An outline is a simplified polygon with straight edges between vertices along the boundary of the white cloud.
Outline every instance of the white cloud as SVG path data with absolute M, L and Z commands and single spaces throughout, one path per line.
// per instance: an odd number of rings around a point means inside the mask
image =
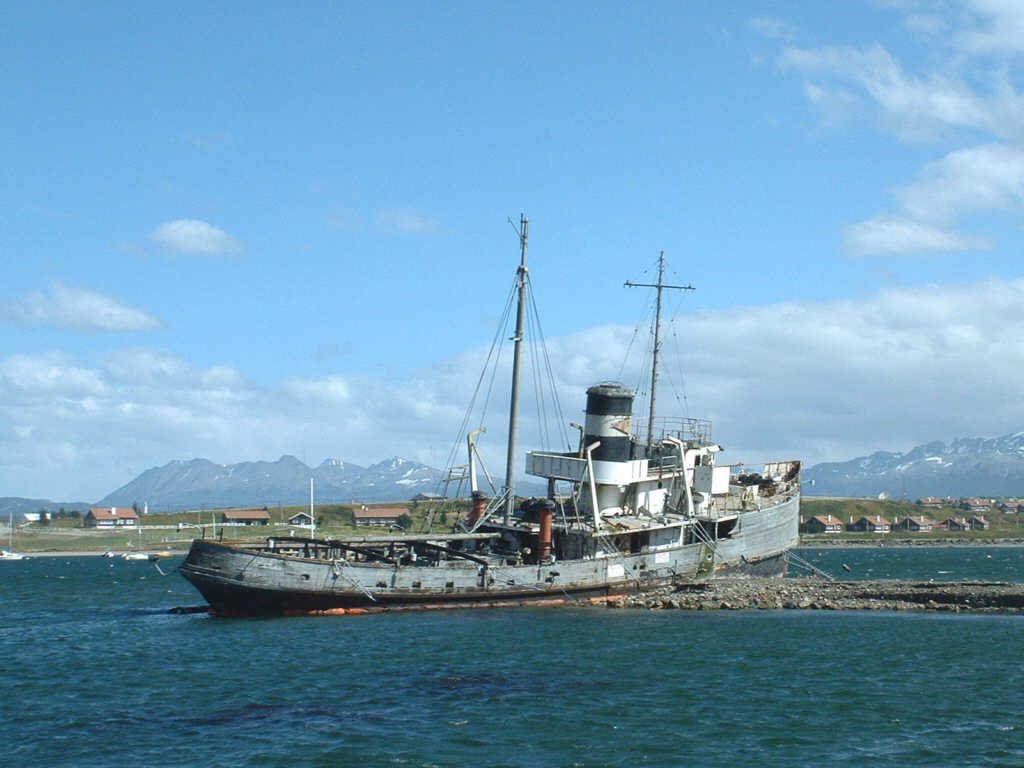
M 161 328 L 159 320 L 142 310 L 123 303 L 111 297 L 88 289 L 71 287 L 59 283 L 54 285 L 51 295 L 35 292 L 19 300 L 12 301 L 2 313 L 7 319 L 23 325 L 36 326 L 53 326 L 83 331 L 143 331 Z
M 431 235 L 440 231 L 440 223 L 438 219 L 410 208 L 382 208 L 365 211 L 349 207 L 337 206 L 326 216 L 325 221 L 330 228 L 346 232 L 358 232 L 368 229 L 388 235 Z
M 1024 53 L 1024 6 L 1017 0 L 969 0 L 968 7 L 978 15 L 976 26 L 960 34 L 958 42 L 965 50 L 976 53 Z
M 894 255 L 908 253 L 953 252 L 992 247 L 989 236 L 958 231 L 962 217 L 975 212 L 1021 212 L 1024 194 L 1024 99 L 1018 87 L 1014 55 L 1024 51 L 1024 5 L 1017 2 L 976 0 L 961 9 L 903 4 L 893 6 L 913 31 L 924 35 L 935 55 L 916 73 L 879 43 L 857 46 L 783 47 L 779 53 L 780 68 L 803 75 L 805 96 L 819 111 L 826 124 L 856 126 L 866 117 L 873 118 L 877 126 L 893 131 L 902 141 L 938 141 L 960 145 L 921 168 L 918 180 L 895 190 L 897 209 L 846 227 L 846 249 L 856 255 Z
M 756 17 L 749 20 L 750 27 L 766 38 L 787 41 L 794 39 L 797 33 L 796 28 L 788 22 L 782 19 L 774 17 Z
M 326 218 L 327 225 L 332 228 L 347 232 L 356 232 L 363 228 L 363 216 L 355 209 L 347 207 L 336 207 Z
M 861 92 L 861 105 L 874 105 L 883 124 L 891 125 L 902 138 L 913 140 L 932 138 L 937 130 L 944 128 L 972 128 L 1001 132 L 1006 128 L 997 117 L 1006 114 L 1009 105 L 1019 105 L 1020 100 L 1015 93 L 1003 93 L 999 99 L 984 99 L 957 78 L 937 71 L 916 77 L 906 73 L 898 60 L 880 44 L 875 43 L 861 48 L 850 46 L 827 46 L 815 49 L 785 47 L 780 54 L 780 65 L 785 69 L 823 78 L 813 84 L 816 105 L 827 106 L 837 103 L 848 109 L 852 98 L 847 86 L 854 86 Z M 1013 133 L 1019 133 L 1020 126 L 1013 126 Z M 829 119 L 834 121 L 835 115 L 829 113 Z
M 348 384 L 343 378 L 336 376 L 330 376 L 319 379 L 294 379 L 287 381 L 283 384 L 284 391 L 294 398 L 301 401 L 344 403 L 350 399 L 350 388 Z
M 387 232 L 416 235 L 433 234 L 439 230 L 439 222 L 435 219 L 410 209 L 385 209 L 378 212 L 376 216 L 377 226 Z
M 924 168 L 919 181 L 896 190 L 895 196 L 900 205 L 900 214 L 885 214 L 848 227 L 846 233 L 846 248 L 854 255 L 868 255 L 963 251 L 990 248 L 991 244 L 985 236 L 959 234 L 954 228 L 961 218 L 976 211 L 1024 212 L 1024 147 L 989 144 L 955 151 Z
M 14 401 L 24 405 L 26 397 L 47 399 L 53 395 L 61 397 L 79 397 L 105 394 L 108 388 L 100 371 L 79 366 L 68 356 L 55 352 L 41 355 L 13 355 L 0 361 L 0 392 L 9 404 L 14 405 Z
M 200 220 L 190 219 L 180 219 L 161 224 L 153 232 L 151 236 L 154 241 L 165 247 L 183 254 L 198 255 L 227 255 L 239 252 L 242 248 L 241 243 L 223 230 Z
M 857 256 L 961 251 L 986 249 L 991 245 L 985 238 L 965 236 L 944 228 L 913 220 L 885 215 L 846 227 L 845 248 L 851 254 Z
M 926 167 L 920 181 L 899 191 L 898 196 L 904 209 L 916 219 L 929 221 L 950 221 L 966 212 L 977 210 L 997 210 L 1021 212 L 1024 208 L 1024 147 L 989 144 L 953 151 L 941 160 Z
M 795 457 L 811 463 L 849 458 L 877 449 L 904 450 L 927 440 L 1004 434 L 1024 428 L 1024 407 L 1015 378 L 1001 374 L 1024 366 L 1024 318 L 1018 310 L 1024 281 L 992 281 L 970 285 L 889 288 L 860 300 L 785 304 L 696 313 L 665 327 L 660 413 L 712 418 L 716 437 L 728 450 L 725 459 L 756 464 L 767 459 Z M 478 413 L 460 428 L 476 379 L 484 354 L 480 349 L 392 381 L 335 376 L 286 380 L 266 387 L 247 380 L 231 367 L 197 368 L 166 353 L 134 349 L 93 365 L 58 354 L 0 358 L 0 483 L 15 495 L 97 499 L 151 466 L 198 455 L 223 463 L 297 455 L 314 464 L 328 457 L 365 464 L 394 454 L 442 467 L 452 449 L 461 462 L 466 430 L 483 425 L 489 429 L 479 440 L 491 470 L 501 474 L 507 416 L 507 358 L 491 393 L 486 417 Z M 631 327 L 605 326 L 548 341 L 563 415 L 553 427 L 573 440 L 568 421 L 579 421 L 588 386 L 610 378 L 646 390 L 641 350 L 634 346 L 626 365 L 622 364 L 633 335 Z M 533 447 L 565 448 L 558 437 L 544 447 L 533 394 L 525 393 L 521 411 L 520 454 Z M 642 421 L 645 406 L 641 395 L 635 412 Z

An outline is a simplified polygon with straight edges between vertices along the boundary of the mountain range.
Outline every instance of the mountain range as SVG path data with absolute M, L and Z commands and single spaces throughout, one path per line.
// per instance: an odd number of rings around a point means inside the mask
M 803 473 L 804 491 L 806 495 L 821 496 L 873 497 L 884 494 L 889 498 L 914 500 L 921 497 L 1024 496 L 1024 431 L 995 438 L 958 438 L 949 443 L 938 441 L 920 445 L 905 453 L 880 451 L 844 462 L 818 464 L 807 469 Z
M 329 458 L 314 469 L 288 454 L 273 462 L 261 461 L 222 465 L 204 459 L 178 460 L 148 470 L 98 501 L 94 506 L 127 506 L 148 504 L 150 512 L 223 507 L 293 505 L 309 502 L 309 478 L 313 479 L 317 503 L 340 503 L 408 500 L 420 493 L 438 492 L 444 472 L 397 456 L 366 467 Z M 903 453 L 880 451 L 844 462 L 821 463 L 804 469 L 803 475 L 805 496 L 878 497 L 917 499 L 923 496 L 1024 496 L 1024 431 L 995 438 L 957 438 L 948 444 L 939 441 L 923 444 Z M 0 518 L 45 509 L 88 510 L 88 503 L 0 497 Z M 520 487 L 524 494 L 543 493 L 543 486 L 526 480 Z
M 203 459 L 176 461 L 147 470 L 130 482 L 100 500 L 96 506 L 124 506 L 148 504 L 150 512 L 170 510 L 260 505 L 289 505 L 309 503 L 309 481 L 313 478 L 316 503 L 340 503 L 407 500 L 420 493 L 437 491 L 442 477 L 441 471 L 402 458 L 396 457 L 365 467 L 330 458 L 313 469 L 293 456 L 286 455 L 274 462 L 261 461 L 222 465 Z

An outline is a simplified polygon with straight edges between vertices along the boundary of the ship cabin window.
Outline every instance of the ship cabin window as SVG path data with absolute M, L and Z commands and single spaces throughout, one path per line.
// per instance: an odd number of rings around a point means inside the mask
M 648 544 L 649 537 L 649 533 L 644 531 L 633 533 L 621 534 L 614 537 L 613 542 L 616 550 L 621 553 L 627 553 L 635 554 L 641 552 L 643 547 Z
M 650 547 L 661 547 L 674 544 L 678 542 L 680 537 L 680 527 L 672 527 L 648 532 L 646 545 Z
M 715 533 L 716 539 L 731 538 L 733 532 L 737 522 L 737 519 L 730 519 L 732 520 L 720 521 L 716 524 L 716 529 Z

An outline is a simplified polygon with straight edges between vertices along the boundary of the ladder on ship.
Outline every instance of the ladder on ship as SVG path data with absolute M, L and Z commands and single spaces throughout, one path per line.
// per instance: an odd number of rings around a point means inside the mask
M 715 559 L 717 555 L 717 542 L 709 535 L 702 522 L 696 520 L 690 528 L 701 545 L 701 554 L 697 569 L 697 576 L 703 576 L 710 574 L 714 569 Z

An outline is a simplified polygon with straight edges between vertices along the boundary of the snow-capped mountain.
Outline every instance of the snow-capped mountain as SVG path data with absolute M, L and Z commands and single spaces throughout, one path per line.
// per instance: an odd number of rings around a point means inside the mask
M 1024 496 L 1024 431 L 995 438 L 957 438 L 948 444 L 940 441 L 920 445 L 905 453 L 881 451 L 845 462 L 819 464 L 809 468 L 803 474 L 806 494 L 818 496 L 877 496 L 883 493 L 892 498 L 991 496 Z
M 306 503 L 309 498 L 309 480 L 313 477 L 315 498 L 318 503 L 350 503 L 354 501 L 389 501 L 408 500 L 420 492 L 437 492 L 441 471 L 397 457 L 365 467 L 330 458 L 313 469 L 293 456 L 286 455 L 274 462 L 261 461 L 222 465 L 203 459 L 171 462 L 161 467 L 151 468 L 98 502 L 99 506 L 125 506 L 148 503 L 150 511 L 237 506 L 271 506 Z

